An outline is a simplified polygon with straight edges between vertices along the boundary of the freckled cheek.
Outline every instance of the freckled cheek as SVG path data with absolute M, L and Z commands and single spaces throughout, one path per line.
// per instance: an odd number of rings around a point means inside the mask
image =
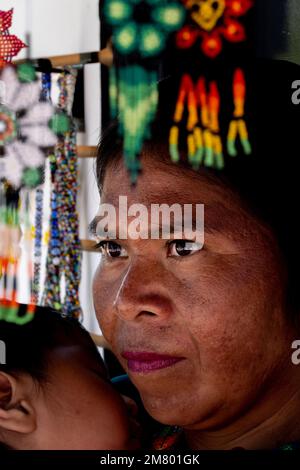
M 203 265 L 201 269 L 194 269 L 191 274 L 174 293 L 177 313 L 181 324 L 191 337 L 204 367 L 210 367 L 214 362 L 214 368 L 218 367 L 222 368 L 226 363 L 234 368 L 236 364 L 235 357 L 242 358 L 246 363 L 250 355 L 260 347 L 260 328 L 264 328 L 264 320 L 258 318 L 260 302 L 256 299 L 252 289 L 244 286 L 243 290 L 239 290 L 239 270 L 217 269 Z
M 193 320 L 185 323 L 189 329 L 188 333 L 190 336 L 189 344 L 193 344 L 194 347 L 189 347 L 190 359 L 193 365 L 195 380 L 201 383 L 216 383 L 220 388 L 229 387 L 233 390 L 237 390 L 244 387 L 243 383 L 247 384 L 256 377 L 259 372 L 261 361 L 258 356 L 263 353 L 262 344 L 257 333 L 257 328 L 253 322 L 249 321 L 248 325 L 242 321 L 235 319 L 229 314 L 226 318 L 226 311 L 222 310 L 220 305 L 220 311 L 216 313 L 211 308 L 205 313 L 194 311 Z
M 98 322 L 102 331 L 108 340 L 111 333 L 112 326 L 113 322 L 113 307 L 116 296 L 118 291 L 118 287 L 116 282 L 107 281 L 101 272 L 97 272 L 94 278 L 93 285 L 93 297 L 96 314 Z

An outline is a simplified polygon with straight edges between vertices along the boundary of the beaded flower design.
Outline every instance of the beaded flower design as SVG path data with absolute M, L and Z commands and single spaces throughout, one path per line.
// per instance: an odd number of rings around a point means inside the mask
M 111 117 L 119 119 L 120 126 L 119 130 L 124 139 L 124 155 L 126 167 L 130 174 L 132 183 L 136 182 L 138 174 L 141 168 L 139 157 L 144 140 L 150 136 L 150 127 L 156 112 L 158 101 L 158 61 L 166 46 L 169 35 L 183 26 L 186 12 L 182 4 L 175 0 L 106 0 L 104 7 L 104 14 L 107 24 L 112 27 L 113 35 L 113 45 L 121 60 L 117 67 L 112 67 L 110 74 L 110 97 Z
M 11 62 L 12 58 L 18 54 L 26 45 L 16 36 L 10 34 L 9 29 L 12 24 L 13 13 L 13 9 L 7 11 L 0 11 L 0 67 L 7 63 Z
M 155 56 L 162 52 L 164 48 L 169 34 L 182 26 L 184 20 L 185 12 L 181 5 L 177 1 L 146 0 L 142 1 L 130 0 L 107 0 L 104 8 L 104 12 L 107 21 L 114 29 L 113 43 L 117 51 L 121 54 L 129 54 L 137 52 L 144 58 Z
M 223 46 L 223 39 L 234 43 L 244 41 L 246 38 L 245 28 L 239 21 L 240 17 L 246 14 L 253 5 L 253 0 L 184 0 L 183 2 L 189 14 L 192 24 L 185 25 L 177 34 L 177 46 L 182 49 L 187 49 L 191 47 L 200 39 L 202 52 L 208 57 L 213 58 L 217 57 L 221 53 Z
M 48 102 L 40 101 L 40 84 L 36 77 L 34 68 L 28 64 L 23 64 L 16 69 L 10 65 L 5 67 L 1 73 L 0 122 L 0 180 L 6 180 L 15 190 L 22 187 L 33 188 L 40 184 L 42 174 L 41 169 L 44 165 L 45 155 L 44 150 L 55 145 L 57 141 L 56 132 L 66 125 L 63 116 L 56 116 L 54 107 Z

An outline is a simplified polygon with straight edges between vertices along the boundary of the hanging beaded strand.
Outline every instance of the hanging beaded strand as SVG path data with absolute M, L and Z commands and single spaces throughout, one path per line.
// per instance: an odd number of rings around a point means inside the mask
M 35 204 L 35 220 L 34 233 L 35 237 L 34 246 L 34 272 L 32 288 L 32 297 L 35 304 L 39 304 L 40 282 L 41 263 L 42 255 L 42 249 L 43 227 L 43 211 L 44 191 L 42 186 L 36 189 Z M 41 97 L 41 101 L 51 101 L 51 73 L 43 73 L 41 78 L 42 86 Z
M 1 239 L 0 252 L 0 320 L 4 320 L 8 322 L 23 325 L 31 321 L 35 311 L 35 305 L 29 304 L 26 308 L 26 310 L 22 316 L 19 315 L 19 310 L 17 302 L 17 295 L 18 287 L 17 276 L 19 261 L 21 250 L 19 245 L 21 233 L 19 223 L 19 193 L 2 183 L 0 183 L 0 235 Z
M 51 198 L 51 219 L 50 238 L 47 265 L 47 279 L 44 297 L 44 303 L 62 311 L 67 315 L 77 318 L 81 316 L 79 297 L 79 288 L 81 273 L 81 252 L 79 236 L 79 225 L 76 207 L 77 201 L 77 166 L 76 143 L 76 131 L 73 122 L 71 128 L 60 140 L 50 161 L 53 187 Z M 58 83 L 60 88 L 59 105 L 60 111 L 70 114 L 75 84 L 75 78 L 73 73 L 65 73 L 60 76 Z M 64 299 L 62 301 L 61 283 L 64 279 L 65 291 Z
M 5 184 L 1 183 L 0 194 L 0 234 L 1 238 L 0 253 L 0 284 L 1 288 L 0 295 L 1 298 L 7 298 L 8 295 L 15 300 L 17 289 L 16 277 L 18 262 L 21 251 L 19 245 L 21 234 L 19 224 L 19 193 L 13 190 Z
M 34 270 L 32 290 L 32 296 L 34 303 L 39 304 L 40 279 L 41 264 L 42 250 L 42 235 L 43 231 L 42 227 L 43 217 L 43 189 L 39 187 L 36 191 L 35 202 L 35 217 L 34 238 L 35 236 L 34 245 Z
M 57 201 L 56 175 L 57 163 L 57 158 L 62 138 L 61 136 L 58 143 L 56 146 L 54 153 L 49 156 L 51 180 L 51 198 L 50 229 L 50 233 L 46 265 L 46 275 L 45 286 L 43 295 L 42 304 L 54 308 L 60 312 L 62 308 L 60 290 L 60 274 L 61 252 L 60 250 L 61 242 L 58 224 Z
M 33 254 L 33 240 L 32 227 L 30 213 L 30 197 L 29 190 L 24 188 L 21 192 L 20 197 L 21 207 L 20 211 L 22 215 L 23 235 L 23 243 L 24 251 L 27 256 L 27 274 L 29 283 L 30 301 L 30 305 L 34 304 L 33 297 L 33 290 L 34 268 L 32 256 Z
M 59 228 L 63 240 L 62 249 L 63 272 L 65 283 L 65 295 L 63 309 L 64 313 L 73 317 L 80 318 L 81 312 L 79 297 L 79 288 L 81 276 L 81 249 L 79 235 L 79 218 L 77 213 L 78 167 L 78 160 L 76 152 L 76 129 L 73 121 L 70 130 L 65 136 L 64 147 L 64 151 L 60 155 L 60 163 L 57 169 L 57 186 L 59 221 Z M 72 105 L 76 80 L 75 72 L 63 75 L 61 78 L 60 86 L 62 91 L 62 101 L 61 106 L 68 115 L 71 115 Z

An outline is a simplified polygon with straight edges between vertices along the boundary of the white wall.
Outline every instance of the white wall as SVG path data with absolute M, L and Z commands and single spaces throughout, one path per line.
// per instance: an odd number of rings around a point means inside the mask
M 57 55 L 98 50 L 99 46 L 98 0 L 0 0 L 0 10 L 8 10 L 14 7 L 14 22 L 11 32 L 18 35 L 21 39 L 25 40 L 27 32 L 30 34 L 31 51 L 31 57 L 36 58 L 47 55 Z M 25 57 L 26 53 L 22 52 L 19 57 Z

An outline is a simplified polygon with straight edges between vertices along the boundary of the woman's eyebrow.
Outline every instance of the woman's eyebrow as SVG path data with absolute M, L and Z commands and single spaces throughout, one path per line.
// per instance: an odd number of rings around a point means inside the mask
M 240 225 L 236 222 L 242 222 L 243 218 L 237 211 L 230 208 L 220 202 L 214 202 L 211 204 L 204 204 L 205 211 L 204 212 L 204 233 L 211 234 L 224 234 L 238 229 L 237 225 Z M 89 235 L 93 237 L 97 237 L 97 225 L 104 217 L 96 215 L 89 225 L 88 230 Z M 108 230 L 105 234 L 105 239 L 116 239 L 116 233 L 110 235 Z M 171 234 L 176 232 L 176 227 L 174 227 L 174 223 L 170 222 L 170 232 Z M 197 226 L 193 216 L 192 226 L 192 230 L 195 231 Z M 163 227 L 160 223 L 159 233 L 161 233 Z M 149 233 L 151 239 L 151 227 Z
M 237 235 L 240 234 L 245 234 L 246 227 L 249 227 L 249 221 L 244 210 L 238 210 L 238 208 L 230 207 L 221 202 L 215 202 L 210 205 L 205 205 L 205 221 L 204 232 L 210 234 L 217 234 L 224 235 L 229 233 Z
M 185 231 L 185 228 L 181 226 L 178 226 L 171 221 L 169 225 L 161 224 L 161 223 L 156 227 L 148 227 L 147 236 L 144 234 L 144 239 L 151 239 L 155 240 L 160 239 L 168 239 L 173 236 L 180 232 Z M 102 219 L 101 216 L 96 216 L 89 225 L 88 232 L 89 230 L 89 235 L 95 238 L 106 240 L 122 240 L 125 238 L 118 238 L 118 230 L 114 231 L 105 230 L 105 234 L 100 235 L 97 231 L 98 222 Z M 193 219 L 191 227 L 189 224 L 189 229 L 196 233 L 197 228 L 197 224 Z

